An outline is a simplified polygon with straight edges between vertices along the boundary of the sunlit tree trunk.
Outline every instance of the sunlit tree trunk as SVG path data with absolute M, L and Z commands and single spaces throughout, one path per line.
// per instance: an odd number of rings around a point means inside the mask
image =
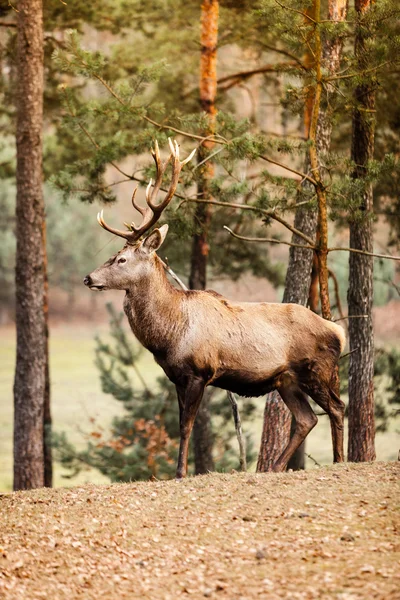
M 349 266 L 348 310 L 350 315 L 366 315 L 366 318 L 349 318 L 350 363 L 349 368 L 349 413 L 348 460 L 356 462 L 375 460 L 374 386 L 373 382 L 374 366 L 374 342 L 372 316 L 373 292 L 373 257 L 350 252 Z M 373 253 L 373 233 L 371 216 L 373 211 L 373 202 L 372 187 L 366 178 L 368 162 L 373 158 L 374 148 L 375 113 L 375 85 L 372 79 L 357 86 L 355 90 L 355 106 L 353 114 L 352 147 L 351 156 L 355 166 L 352 177 L 362 183 L 362 196 L 350 222 L 350 247 Z M 355 0 L 357 19 L 355 39 L 355 55 L 359 70 L 367 69 L 366 50 L 365 46 L 368 30 L 361 20 L 372 6 L 371 0 Z
M 208 129 L 203 132 L 205 136 L 212 134 L 214 129 L 216 110 L 215 103 L 217 87 L 217 73 L 216 69 L 217 53 L 219 7 L 218 0 L 204 0 L 201 7 L 201 47 L 200 80 L 199 86 L 201 108 L 208 116 Z M 209 248 L 208 238 L 211 215 L 211 206 L 206 204 L 200 204 L 196 206 L 195 217 L 195 226 L 197 230 L 193 238 L 189 284 L 191 289 L 206 289 L 206 272 Z M 213 438 L 209 408 L 209 396 L 206 391 L 197 416 L 193 432 L 195 463 L 195 474 L 205 473 L 214 469 L 214 464 L 212 454 Z M 214 174 L 214 167 L 209 161 L 202 165 L 198 185 L 198 194 L 201 199 L 210 199 L 209 183 Z M 198 160 L 202 162 L 212 147 L 211 142 L 204 142 L 203 146 L 199 149 Z
M 16 260 L 16 305 L 17 351 L 14 387 L 14 489 L 26 489 L 44 486 L 44 409 L 46 350 L 44 303 L 44 259 L 42 229 L 44 217 L 42 182 L 42 132 L 43 110 L 43 37 L 42 0 L 20 0 L 18 4 L 17 25 L 17 67 L 18 71 L 16 144 L 17 148 L 17 175 L 16 232 L 17 241 Z

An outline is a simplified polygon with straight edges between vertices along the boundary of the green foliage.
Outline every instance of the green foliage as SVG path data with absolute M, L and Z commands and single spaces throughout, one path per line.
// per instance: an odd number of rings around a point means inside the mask
M 124 314 L 119 315 L 109 303 L 110 327 L 111 342 L 107 343 L 96 337 L 96 365 L 99 371 L 103 392 L 110 395 L 123 405 L 125 414 L 121 417 L 114 418 L 111 430 L 107 432 L 93 420 L 93 430 L 86 435 L 86 448 L 77 451 L 64 433 L 54 433 L 52 440 L 55 458 L 67 472 L 67 477 L 73 477 L 86 468 L 90 467 L 98 470 L 112 481 L 126 481 L 147 479 L 154 477 L 165 479 L 173 477 L 175 472 L 179 439 L 178 405 L 174 385 L 165 377 L 158 378 L 157 382 L 147 382 L 138 364 L 143 349 L 130 340 L 123 326 Z M 216 392 L 212 394 L 211 411 L 217 415 L 214 435 L 217 470 L 227 470 L 238 467 L 238 453 L 230 405 L 225 394 Z M 252 416 L 255 407 L 250 400 L 245 400 L 241 414 L 244 425 Z M 254 459 L 253 451 L 249 441 L 248 446 L 248 460 Z
M 96 236 L 92 226 L 92 221 L 82 205 L 71 199 L 68 203 L 62 202 L 59 195 L 45 188 L 45 207 L 47 219 L 47 231 L 48 269 L 49 279 L 52 286 L 60 288 L 72 295 L 77 283 L 81 284 L 82 277 L 93 267 L 93 256 L 96 245 Z M 15 186 L 12 180 L 5 180 L 0 191 L 0 210 L 3 217 L 0 226 L 1 240 L 0 263 L 0 307 L 5 308 L 13 304 L 15 290 L 14 276 L 16 244 L 14 232 L 15 222 Z

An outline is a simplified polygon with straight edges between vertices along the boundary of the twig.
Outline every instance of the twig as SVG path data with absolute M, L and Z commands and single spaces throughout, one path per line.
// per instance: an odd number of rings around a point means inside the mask
M 218 79 L 217 82 L 219 85 L 223 83 L 227 82 L 231 80 L 241 80 L 246 79 L 254 75 L 259 74 L 278 71 L 280 69 L 287 67 L 300 67 L 296 61 L 290 62 L 287 61 L 282 63 L 276 63 L 265 65 L 264 66 L 246 71 L 237 72 L 233 74 L 224 76 Z
M 186 285 L 185 285 L 171 268 L 169 265 L 167 256 L 166 258 L 165 256 L 165 262 L 160 259 L 162 265 L 166 271 L 178 284 L 184 291 L 188 291 L 188 289 Z
M 330 77 L 324 78 L 324 81 L 329 82 L 342 79 L 346 79 L 359 76 L 364 75 L 368 73 L 373 72 L 387 65 L 387 64 L 391 64 L 392 61 L 386 61 L 382 63 L 381 64 L 366 70 L 359 72 L 342 75 L 338 75 Z
M 308 458 L 313 461 L 316 466 L 321 467 L 323 466 L 315 460 L 312 455 L 311 455 L 307 453 L 305 453 Z
M 400 261 L 400 256 L 396 256 L 385 254 L 379 254 L 375 253 L 348 247 L 332 247 L 334 248 L 329 248 L 328 247 L 327 252 L 340 251 L 344 251 L 356 253 L 374 257 L 377 258 L 387 259 L 391 260 Z
M 356 352 L 361 348 L 358 347 L 354 349 L 345 354 L 341 355 L 339 358 L 339 360 L 343 360 L 341 359 L 345 358 L 350 355 Z
M 342 320 L 358 318 L 367 318 L 370 316 L 368 315 L 348 315 L 350 316 L 345 316 L 341 317 L 338 319 L 334 319 L 333 322 L 338 322 Z
M 246 448 L 246 441 L 243 435 L 241 423 L 240 415 L 237 403 L 234 394 L 228 390 L 227 394 L 229 399 L 231 403 L 235 426 L 236 432 L 237 437 L 239 445 L 239 455 L 240 467 L 241 471 L 247 471 Z
M 294 12 L 302 16 L 314 24 L 318 24 L 318 22 L 309 15 L 305 13 L 300 10 L 290 7 L 287 6 L 283 4 L 277 0 L 275 0 L 276 4 L 277 4 L 282 8 L 288 11 Z
M 343 312 L 342 305 L 340 297 L 339 284 L 336 275 L 332 269 L 328 269 L 328 276 L 333 280 L 336 299 L 336 306 L 340 316 L 339 320 L 344 319 L 346 318 Z
M 201 161 L 202 162 L 197 163 L 193 169 L 193 171 L 197 169 L 202 165 L 210 160 L 215 156 L 224 150 L 224 148 L 219 148 Z
M 277 244 L 282 244 L 294 247 L 305 249 L 316 250 L 316 247 L 314 246 L 302 244 L 298 244 L 285 241 L 273 238 L 255 238 L 247 237 L 239 235 L 234 232 L 228 227 L 224 225 L 223 228 L 229 232 L 233 237 L 246 241 L 253 242 L 267 242 Z

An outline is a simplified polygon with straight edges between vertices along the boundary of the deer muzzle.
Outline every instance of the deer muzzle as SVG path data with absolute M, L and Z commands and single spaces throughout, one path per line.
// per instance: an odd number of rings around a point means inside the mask
M 92 290 L 98 291 L 102 291 L 107 286 L 101 285 L 96 285 L 93 281 L 90 275 L 88 275 L 83 279 L 83 283 L 87 286 Z

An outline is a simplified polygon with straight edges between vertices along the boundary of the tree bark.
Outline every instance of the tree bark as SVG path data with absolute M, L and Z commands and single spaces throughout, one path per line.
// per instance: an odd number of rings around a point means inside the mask
M 291 419 L 291 414 L 277 392 L 278 391 L 274 391 L 268 395 L 265 406 L 262 435 L 256 470 L 258 472 L 266 472 L 271 471 L 274 464 L 278 459 L 287 445 L 289 439 Z
M 17 239 L 16 262 L 16 306 L 17 350 L 14 386 L 14 489 L 28 489 L 44 486 L 44 403 L 46 352 L 45 319 L 43 303 L 44 297 L 44 261 L 42 231 L 44 216 L 42 184 L 42 131 L 43 109 L 43 43 L 42 0 L 20 0 L 18 4 L 17 40 L 17 60 L 18 76 L 16 142 L 17 148 L 17 170 L 16 235 Z
M 201 47 L 200 80 L 199 86 L 201 107 L 208 116 L 208 128 L 203 134 L 207 136 L 213 133 L 216 111 L 215 104 L 217 85 L 217 73 L 216 69 L 217 51 L 219 4 L 218 0 L 204 0 L 201 7 Z M 197 231 L 193 237 L 189 283 L 190 289 L 206 289 L 206 271 L 209 247 L 208 240 L 208 234 L 211 217 L 211 205 L 198 204 L 195 211 L 195 224 Z M 194 426 L 193 434 L 195 461 L 195 473 L 199 474 L 214 470 L 214 464 L 212 455 L 213 439 L 209 407 L 209 396 L 206 392 L 202 401 Z M 214 170 L 211 162 L 207 162 L 202 165 L 198 185 L 198 192 L 201 198 L 210 199 L 209 182 L 213 178 Z M 198 159 L 201 163 L 213 145 L 209 142 L 205 142 L 203 146 L 199 148 Z
M 349 341 L 350 349 L 349 380 L 349 409 L 348 460 L 354 462 L 373 461 L 375 457 L 374 387 L 373 383 L 374 365 L 374 344 L 372 315 L 373 293 L 373 257 L 350 252 L 349 267 L 348 312 L 352 315 L 367 315 L 367 318 L 349 319 Z M 373 211 L 372 185 L 366 180 L 368 163 L 373 157 L 374 149 L 375 111 L 375 84 L 372 80 L 355 87 L 355 107 L 353 113 L 352 143 L 351 156 L 355 166 L 352 178 L 363 183 L 363 191 L 357 209 L 350 222 L 350 247 L 370 252 L 373 252 L 373 233 L 371 216 Z M 355 36 L 355 56 L 360 71 L 366 68 L 366 58 L 365 39 L 368 33 L 359 21 L 372 6 L 371 0 L 356 0 L 355 5 L 357 20 Z

